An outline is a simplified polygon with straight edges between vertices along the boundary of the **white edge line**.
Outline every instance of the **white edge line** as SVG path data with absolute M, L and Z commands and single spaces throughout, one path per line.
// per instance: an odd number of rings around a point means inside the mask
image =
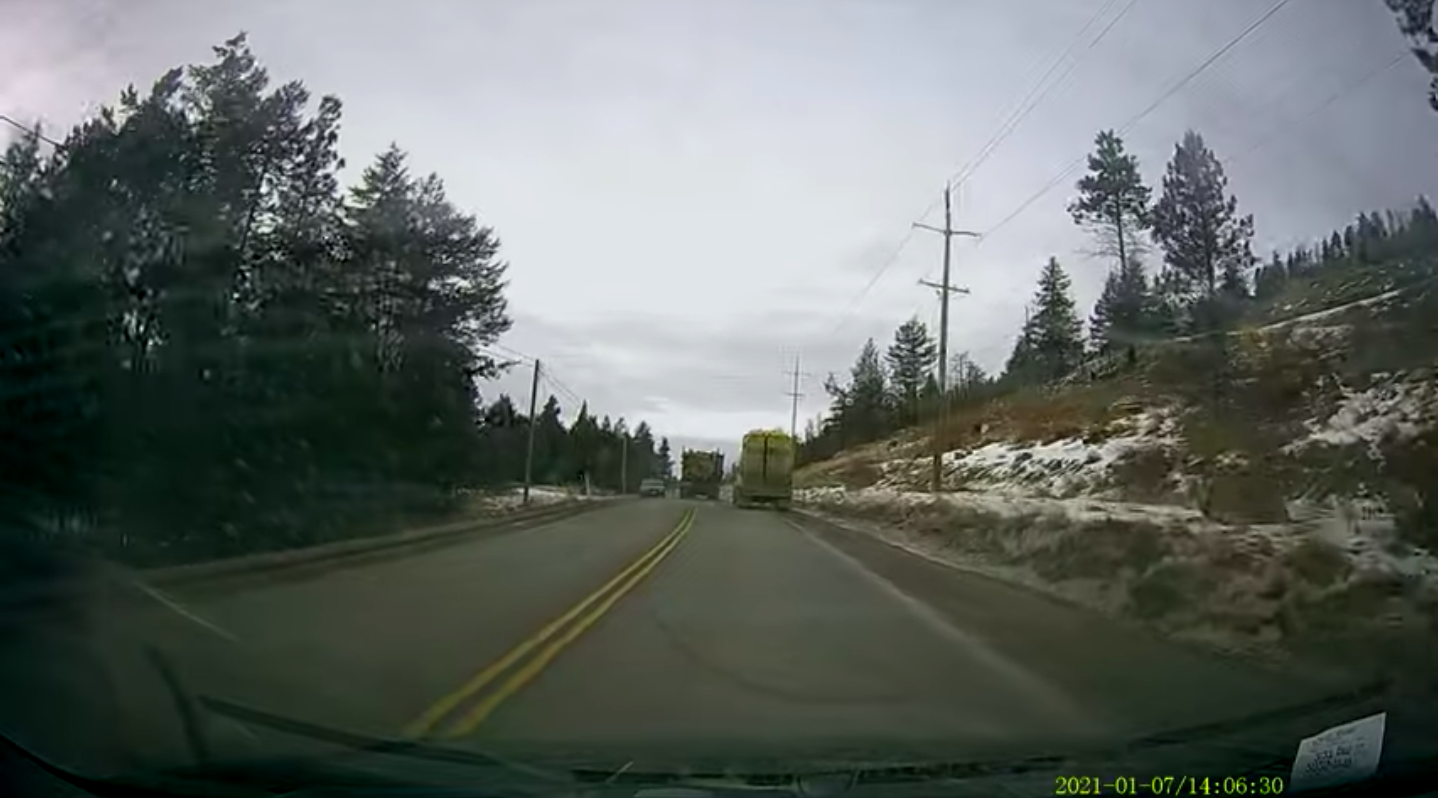
M 139 581 L 132 583 L 144 593 L 175 613 L 205 628 L 215 634 L 233 642 L 238 642 L 238 638 L 234 634 L 195 614 L 157 590 Z
M 1053 684 L 1030 671 L 1020 663 L 995 651 L 988 644 L 959 628 L 937 610 L 873 571 L 852 555 L 840 550 L 825 540 L 816 532 L 789 518 L 784 518 L 786 523 L 804 535 L 820 548 L 861 575 L 882 592 L 908 609 L 917 619 L 950 641 L 960 644 L 980 663 L 1005 680 L 1031 695 L 1040 696 L 1045 704 L 1083 725 L 1094 728 L 1093 720 L 1070 696 Z

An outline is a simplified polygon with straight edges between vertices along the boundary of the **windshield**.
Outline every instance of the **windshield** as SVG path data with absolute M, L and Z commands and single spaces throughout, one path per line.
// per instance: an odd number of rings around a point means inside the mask
M 1438 55 L 1431 0 L 1372 2 L 796 2 L 418 3 L 9 0 L 0 61 L 0 737 L 63 771 L 109 783 L 183 779 L 325 788 L 340 767 L 399 782 L 444 776 L 506 790 L 583 778 L 610 785 L 683 774 L 885 774 L 927 784 L 992 777 L 995 790 L 1052 792 L 1080 755 L 1096 776 L 1275 777 L 1264 789 L 1293 789 L 1301 740 L 1382 713 L 1381 758 L 1351 765 L 1355 779 L 1438 763 L 1438 215 L 1427 192 L 1438 186 Z

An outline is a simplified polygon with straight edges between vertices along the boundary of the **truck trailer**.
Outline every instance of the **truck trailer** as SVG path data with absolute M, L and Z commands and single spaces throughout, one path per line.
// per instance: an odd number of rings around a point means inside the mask
M 733 492 L 733 503 L 740 508 L 766 505 L 788 510 L 793 497 L 793 474 L 796 449 L 794 439 L 786 433 L 776 430 L 754 430 L 743 437 Z
M 723 474 L 723 455 L 719 451 L 683 450 L 681 457 L 681 472 L 680 495 L 685 498 L 705 497 L 718 500 Z

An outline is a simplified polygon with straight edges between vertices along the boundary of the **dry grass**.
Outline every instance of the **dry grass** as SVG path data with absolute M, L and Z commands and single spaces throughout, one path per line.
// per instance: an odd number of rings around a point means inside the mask
M 861 521 L 865 530 L 934 558 L 984 570 L 1170 635 L 1234 652 L 1291 659 L 1301 650 L 1308 659 L 1336 645 L 1334 639 L 1365 640 L 1418 633 L 1438 636 L 1438 592 L 1413 580 L 1356 569 L 1349 558 L 1333 546 L 1314 537 L 1276 538 L 1253 534 L 1241 527 L 1201 531 L 1173 525 L 1138 521 L 1080 521 L 1044 514 L 1000 515 L 938 501 L 909 504 L 833 500 L 812 506 L 832 517 Z M 1346 669 L 1382 669 L 1386 656 L 1359 654 L 1342 663 Z
M 1069 438 L 1083 437 L 1091 431 L 1103 428 L 1132 411 L 1132 403 L 1124 401 L 1140 391 L 1138 384 L 1125 380 L 1115 380 L 1109 382 L 1070 386 L 1058 389 L 1026 388 L 979 405 L 957 408 L 950 416 L 945 426 L 946 449 L 965 449 L 1000 440 L 1007 441 L 1043 443 Z

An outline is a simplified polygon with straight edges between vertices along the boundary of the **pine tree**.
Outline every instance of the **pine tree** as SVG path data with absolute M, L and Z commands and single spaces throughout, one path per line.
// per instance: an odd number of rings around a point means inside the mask
M 1399 27 L 1403 35 L 1409 38 L 1413 46 L 1413 53 L 1420 63 L 1431 75 L 1429 101 L 1432 108 L 1438 112 L 1438 29 L 1435 25 L 1435 0 L 1386 0 L 1388 7 L 1397 15 Z
M 603 475 L 605 446 L 615 456 L 614 424 L 606 437 L 585 406 L 569 431 L 552 396 L 531 420 L 506 395 L 483 403 L 476 385 L 502 368 L 483 351 L 509 328 L 498 236 L 449 202 L 438 176 L 413 177 L 397 146 L 379 154 L 347 195 L 339 186 L 339 99 L 322 97 L 315 108 L 299 82 L 273 87 L 242 35 L 215 48 L 211 63 L 166 71 L 143 93 L 132 88 L 71 131 L 58 151 L 42 154 L 37 136 L 24 136 L 0 158 L 0 353 L 0 516 L 104 518 L 101 554 L 139 565 L 215 557 L 394 529 L 452 510 L 460 489 L 521 479 L 529 427 L 535 426 L 536 480 L 571 480 L 591 472 L 616 480 L 618 460 Z M 632 440 L 633 473 L 642 474 L 652 452 L 652 430 L 640 423 Z
M 1114 347 L 1131 344 L 1138 338 L 1152 331 L 1155 325 L 1154 301 L 1141 263 L 1135 258 L 1108 274 L 1102 291 L 1095 303 L 1089 323 L 1091 345 L 1097 352 L 1111 351 Z
M 1069 280 L 1056 258 L 1050 258 L 1040 275 L 1038 288 L 1027 319 L 1006 368 L 1007 372 L 1024 381 L 1045 382 L 1056 380 L 1066 376 L 1079 366 L 1083 358 L 1082 325 L 1078 318 Z
M 981 398 L 990 381 L 989 376 L 978 364 L 973 361 L 968 352 L 960 352 L 952 356 L 948 371 L 948 378 L 953 399 L 958 404 Z
M 633 480 L 637 487 L 638 481 L 658 475 L 658 463 L 652 431 L 648 423 L 641 420 L 635 427 L 632 438 L 632 461 L 630 465 L 630 472 L 634 475 Z
M 1430 253 L 1438 249 L 1438 213 L 1425 197 L 1420 196 L 1415 207 L 1410 214 L 1407 232 L 1408 241 L 1406 246 L 1410 253 Z
M 890 432 L 893 417 L 891 399 L 878 349 L 873 339 L 868 339 L 851 370 L 848 385 L 840 384 L 832 373 L 825 381 L 825 387 L 831 398 L 831 408 L 827 423 L 830 434 L 835 436 L 840 448 L 875 440 Z
M 868 339 L 851 371 L 851 381 L 846 419 L 863 442 L 874 441 L 889 431 L 890 409 L 889 392 L 877 347 L 872 339 Z
M 670 444 L 667 437 L 662 437 L 657 454 L 659 471 L 658 476 L 666 478 L 672 477 L 674 464 Z
M 1327 242 L 1327 250 L 1324 255 L 1324 265 L 1331 267 L 1338 264 L 1347 259 L 1348 253 L 1342 233 L 1338 231 L 1334 231 L 1329 238 Z
M 889 368 L 889 382 L 893 391 L 898 423 L 902 426 L 908 426 L 917 422 L 920 416 L 920 398 L 924 383 L 932 371 L 936 358 L 936 344 L 923 323 L 916 316 L 899 327 L 885 357 Z
M 1231 303 L 1221 301 L 1224 296 L 1247 295 L 1246 276 L 1253 262 L 1250 246 L 1253 230 L 1252 216 L 1238 216 L 1236 198 L 1227 193 L 1227 180 L 1221 165 L 1197 132 L 1189 130 L 1176 147 L 1163 181 L 1163 192 L 1154 210 L 1154 234 L 1163 250 L 1177 290 L 1201 329 L 1218 329 L 1230 315 Z
M 1095 141 L 1095 150 L 1088 158 L 1088 173 L 1075 184 L 1080 194 L 1067 208 L 1076 223 L 1090 229 L 1099 239 L 1101 248 L 1117 257 L 1117 270 L 1124 275 L 1132 272 L 1137 265 L 1131 262 L 1140 254 L 1140 235 L 1149 225 L 1149 206 L 1151 191 L 1142 181 L 1136 157 L 1125 152 L 1123 140 L 1112 130 L 1099 132 Z
M 1255 279 L 1255 297 L 1261 300 L 1269 299 L 1278 295 L 1282 290 L 1292 266 L 1292 255 L 1287 265 L 1279 254 L 1274 252 L 1268 265 L 1258 268 Z
M 567 432 L 563 424 L 561 407 L 556 397 L 551 394 L 546 400 L 536 419 L 534 465 L 535 478 L 550 484 L 559 483 L 565 480 L 567 471 L 566 462 L 566 453 Z

